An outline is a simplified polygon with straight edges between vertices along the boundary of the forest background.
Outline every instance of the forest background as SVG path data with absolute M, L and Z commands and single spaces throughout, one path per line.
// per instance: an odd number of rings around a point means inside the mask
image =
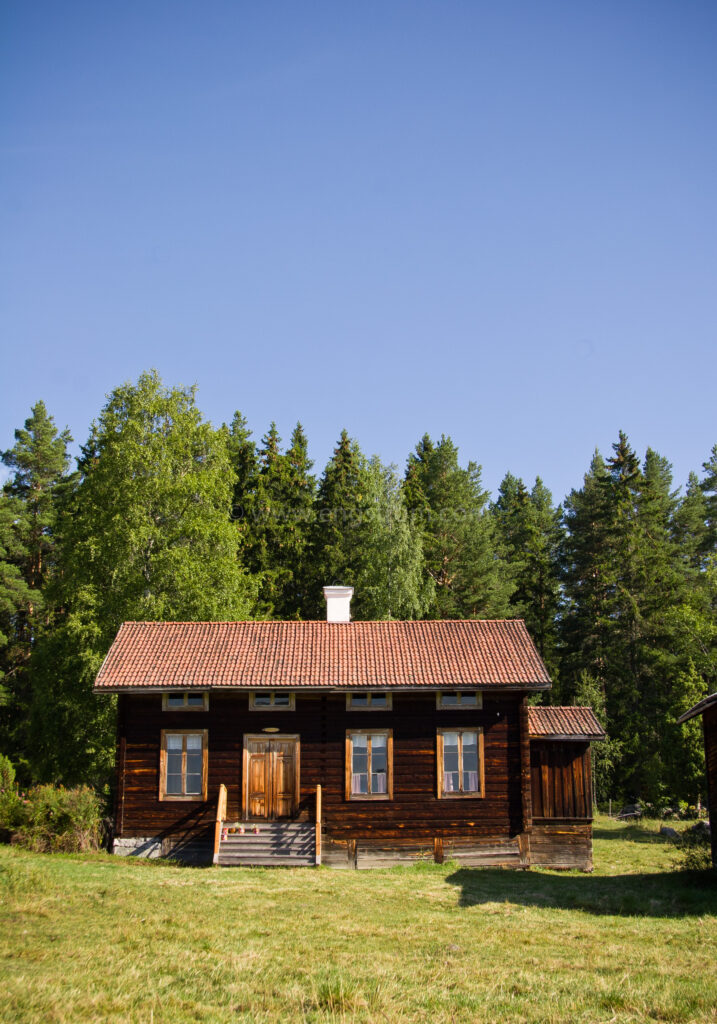
M 547 702 L 591 704 L 608 731 L 608 741 L 595 747 L 597 798 L 696 801 L 704 792 L 704 764 L 699 724 L 676 725 L 681 713 L 717 686 L 717 444 L 683 490 L 675 488 L 669 461 L 651 448 L 639 457 L 621 431 L 607 456 L 594 451 L 581 483 L 558 505 L 540 478 L 528 483 L 507 472 L 493 500 L 482 485 L 479 465 L 462 463 L 451 437 L 420 437 L 402 472 L 370 456 L 344 430 L 322 474 L 314 474 L 304 430 L 299 422 L 285 444 L 273 423 L 258 441 L 240 411 L 218 429 L 203 418 L 193 388 L 167 387 L 154 370 L 112 390 L 73 466 L 69 430 L 60 430 L 40 400 L 1 457 L 10 474 L 0 496 L 0 750 L 16 763 L 21 781 L 110 786 L 115 741 L 115 697 L 92 695 L 92 682 L 122 620 L 322 619 L 322 585 L 341 583 L 355 587 L 352 612 L 356 620 L 523 617 L 555 682 Z

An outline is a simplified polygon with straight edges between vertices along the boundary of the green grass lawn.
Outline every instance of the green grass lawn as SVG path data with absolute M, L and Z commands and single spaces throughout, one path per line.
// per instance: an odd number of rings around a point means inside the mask
M 717 1021 L 717 883 L 712 872 L 692 875 L 672 870 L 672 846 L 657 835 L 657 826 L 624 826 L 600 817 L 595 826 L 595 873 L 477 870 L 446 864 L 361 872 L 324 869 L 195 869 L 95 855 L 36 855 L 14 848 L 0 847 L 0 1020 L 17 1022 L 167 1022 L 370 1021 L 409 1022 L 518 1021 L 573 1022 Z

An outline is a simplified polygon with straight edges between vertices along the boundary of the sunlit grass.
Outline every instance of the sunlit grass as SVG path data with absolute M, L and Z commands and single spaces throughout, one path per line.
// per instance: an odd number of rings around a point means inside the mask
M 387 1021 L 394 1022 L 531 1021 L 550 1022 L 717 1021 L 717 885 L 711 874 L 691 875 L 671 871 L 671 847 L 653 827 L 627 826 L 601 819 L 596 822 L 595 873 L 461 869 L 455 864 L 360 872 L 302 869 L 197 869 L 95 856 L 36 855 L 0 847 L 0 1020 L 22 1022 L 154 1022 Z

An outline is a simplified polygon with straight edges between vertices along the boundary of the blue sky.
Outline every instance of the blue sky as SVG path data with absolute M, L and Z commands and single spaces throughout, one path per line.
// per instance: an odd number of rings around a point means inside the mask
M 285 439 L 300 418 L 320 470 L 345 426 L 364 448 L 400 465 L 423 432 L 451 434 L 463 456 L 482 463 L 485 484 L 494 491 L 507 469 L 530 480 L 539 472 L 558 498 L 580 483 L 595 445 L 607 453 L 622 428 L 642 454 L 648 444 L 672 460 L 678 484 L 705 460 L 717 438 L 717 189 L 717 6 L 712 2 L 371 2 L 128 2 L 123 4 L 6 0 L 0 16 L 0 335 L 3 350 L 0 407 L 0 449 L 39 397 L 81 443 L 108 390 L 154 365 L 167 383 L 198 384 L 200 408 L 217 424 L 241 408 L 259 438 L 273 418 Z

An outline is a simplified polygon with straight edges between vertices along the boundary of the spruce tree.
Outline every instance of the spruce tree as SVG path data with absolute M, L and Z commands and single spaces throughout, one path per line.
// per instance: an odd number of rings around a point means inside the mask
M 717 552 L 717 443 L 711 450 L 710 458 L 703 464 L 704 476 L 700 486 L 705 496 L 707 512 L 707 535 L 705 541 L 705 552 L 711 554 Z
M 273 422 L 258 453 L 259 467 L 253 501 L 253 513 L 246 549 L 247 566 L 261 578 L 259 600 L 262 614 L 274 618 L 296 618 L 300 612 L 304 599 L 307 549 L 313 516 L 312 506 L 315 483 L 310 471 L 312 464 L 308 456 L 308 443 L 301 424 L 297 424 L 292 434 L 290 448 L 283 454 L 281 450 L 281 439 Z
M 314 519 L 309 548 L 310 567 L 303 613 L 305 617 L 322 619 L 324 612 L 322 587 L 326 585 L 355 585 L 360 526 L 368 495 L 368 476 L 366 460 L 358 445 L 344 429 L 319 482 L 314 509 Z
M 492 506 L 491 512 L 501 543 L 501 555 L 508 561 L 515 586 L 511 599 L 511 614 L 525 619 L 527 627 L 555 683 L 558 669 L 556 622 L 560 600 L 559 553 L 562 537 L 561 510 L 553 506 L 551 494 L 538 476 L 532 490 L 528 491 L 523 481 L 508 473 L 500 485 L 497 500 Z
M 436 445 L 426 434 L 409 457 L 404 483 L 404 493 L 407 506 L 422 535 L 426 571 L 435 588 L 435 597 L 427 616 L 433 618 L 479 618 L 502 617 L 508 613 L 510 596 L 513 588 L 507 563 L 498 557 L 498 539 L 487 507 L 488 495 L 481 485 L 480 467 L 471 461 L 465 469 L 459 466 L 457 449 L 450 438 L 443 436 Z
M 15 445 L 1 455 L 3 463 L 14 471 L 4 488 L 3 503 L 3 547 L 5 551 L 2 573 L 9 602 L 3 602 L 6 609 L 14 601 L 15 607 L 11 616 L 4 618 L 6 642 L 2 658 L 5 675 L 5 702 L 0 718 L 0 736 L 4 749 L 16 762 L 24 764 L 28 755 L 27 723 L 32 696 L 31 655 L 45 633 L 52 628 L 53 608 L 47 592 L 48 586 L 57 570 L 56 527 L 60 508 L 72 483 L 69 468 L 68 446 L 72 439 L 68 430 L 58 431 L 43 402 L 37 401 L 22 428 L 15 430 Z

